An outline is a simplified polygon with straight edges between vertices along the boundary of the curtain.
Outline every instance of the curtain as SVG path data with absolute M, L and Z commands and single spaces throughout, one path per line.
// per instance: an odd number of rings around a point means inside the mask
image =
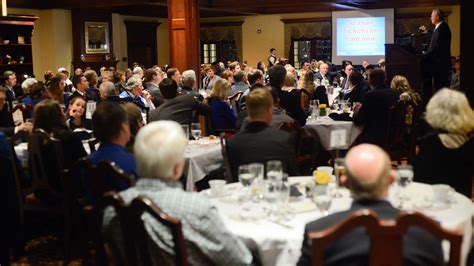
M 208 27 L 200 29 L 200 37 L 202 42 L 211 42 L 230 41 L 234 41 L 237 49 L 239 58 L 243 59 L 242 52 L 242 26 L 223 26 L 221 27 Z
M 285 24 L 285 50 L 286 52 L 285 57 L 290 58 L 290 51 L 292 43 L 292 39 L 300 39 L 305 38 L 309 39 L 317 37 L 320 38 L 331 38 L 332 33 L 331 22 L 321 22 L 299 23 L 289 23 Z

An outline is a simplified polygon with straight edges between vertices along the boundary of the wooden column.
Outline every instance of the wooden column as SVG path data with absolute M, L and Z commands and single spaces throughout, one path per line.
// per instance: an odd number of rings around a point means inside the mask
M 170 51 L 170 64 L 172 67 L 176 67 L 182 72 L 187 69 L 193 69 L 198 77 L 199 74 L 200 58 L 199 20 L 199 9 L 198 0 L 168 0 L 168 15 Z

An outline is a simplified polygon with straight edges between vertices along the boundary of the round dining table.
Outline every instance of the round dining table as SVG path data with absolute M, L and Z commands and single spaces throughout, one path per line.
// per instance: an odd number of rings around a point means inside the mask
M 287 181 L 303 194 L 298 197 L 291 197 L 286 207 L 287 211 L 286 217 L 275 219 L 273 213 L 275 209 L 275 203 L 271 204 L 264 200 L 256 202 L 250 200 L 242 201 L 243 188 L 240 183 L 227 184 L 223 193 L 214 196 L 210 189 L 200 192 L 209 198 L 216 207 L 228 229 L 236 236 L 243 240 L 249 248 L 257 252 L 263 265 L 296 265 L 301 253 L 300 250 L 302 245 L 304 229 L 306 224 L 319 218 L 323 217 L 323 213 L 318 210 L 310 198 L 305 196 L 305 185 L 311 181 L 313 177 L 306 176 L 302 177 L 289 177 Z M 471 200 L 459 193 L 453 193 L 449 203 L 441 207 L 433 203 L 433 191 L 430 185 L 419 183 L 412 183 L 405 189 L 404 193 L 407 197 L 403 203 L 402 210 L 416 210 L 432 218 L 440 223 L 443 228 L 462 231 L 464 237 L 462 245 L 461 265 L 464 265 L 471 245 L 472 227 L 472 219 L 474 212 L 473 204 Z M 338 188 L 342 197 L 333 199 L 329 210 L 329 214 L 349 209 L 353 200 L 348 189 Z M 389 200 L 395 207 L 400 206 L 399 195 L 400 188 L 394 184 L 389 189 Z M 446 260 L 449 253 L 449 245 L 448 241 L 443 241 L 443 249 Z

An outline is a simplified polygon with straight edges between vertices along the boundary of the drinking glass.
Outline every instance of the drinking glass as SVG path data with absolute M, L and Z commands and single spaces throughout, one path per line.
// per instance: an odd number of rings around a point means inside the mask
M 316 86 L 317 87 L 321 86 L 321 80 L 320 79 L 316 79 L 314 82 Z
M 339 84 L 335 79 L 333 82 L 333 87 L 335 88 L 339 88 Z
M 249 188 L 254 178 L 254 176 L 252 172 L 250 170 L 249 165 L 240 165 L 238 168 L 238 170 L 239 180 L 243 187 L 247 189 Z
M 261 163 L 253 163 L 249 164 L 249 169 L 253 176 L 252 193 L 253 195 L 254 193 L 253 201 L 258 202 L 264 198 L 264 194 L 263 196 L 264 190 L 264 165 Z
M 326 216 L 330 213 L 328 211 L 331 205 L 332 201 L 331 192 L 330 194 L 329 186 L 327 185 L 320 185 L 316 184 L 313 189 L 313 193 L 312 191 L 313 197 L 313 201 L 324 216 Z
M 282 162 L 278 160 L 271 160 L 266 163 L 266 176 L 269 182 L 279 182 L 282 180 L 283 172 L 282 166 Z
M 334 196 L 336 198 L 341 198 L 342 196 L 342 195 L 339 190 L 340 182 L 340 177 L 345 174 L 345 159 L 343 158 L 336 158 L 334 161 L 334 169 L 336 185 Z
M 191 133 L 193 137 L 195 140 L 199 140 L 201 136 L 201 125 L 198 123 L 192 123 L 191 126 Z
M 397 183 L 400 189 L 399 194 L 399 208 L 403 208 L 403 204 L 405 200 L 409 200 L 410 199 L 406 193 L 406 189 L 411 182 L 412 182 L 414 174 L 413 170 L 413 166 L 408 164 L 402 164 L 404 165 L 399 165 L 397 168 Z

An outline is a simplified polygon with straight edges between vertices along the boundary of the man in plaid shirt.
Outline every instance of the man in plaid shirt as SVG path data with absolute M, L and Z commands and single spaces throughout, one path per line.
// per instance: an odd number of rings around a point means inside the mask
M 184 154 L 187 143 L 184 133 L 180 125 L 171 121 L 157 121 L 149 124 L 140 130 L 136 138 L 134 147 L 137 163 L 138 174 L 141 178 L 134 187 L 127 189 L 119 194 L 128 205 L 136 197 L 140 195 L 147 196 L 164 211 L 170 215 L 180 219 L 188 250 L 188 260 L 191 265 L 247 265 L 252 263 L 252 256 L 243 242 L 232 235 L 225 227 L 215 207 L 211 205 L 205 197 L 196 193 L 186 192 L 182 189 L 178 180 L 182 173 L 184 165 Z M 174 252 L 173 248 L 172 237 L 168 229 L 146 212 L 142 217 L 150 239 L 148 247 L 156 265 L 166 265 L 165 259 L 170 259 Z M 109 244 L 113 254 L 121 262 L 125 252 L 118 219 L 113 208 L 109 206 L 104 213 L 104 225 L 103 229 L 104 237 Z

